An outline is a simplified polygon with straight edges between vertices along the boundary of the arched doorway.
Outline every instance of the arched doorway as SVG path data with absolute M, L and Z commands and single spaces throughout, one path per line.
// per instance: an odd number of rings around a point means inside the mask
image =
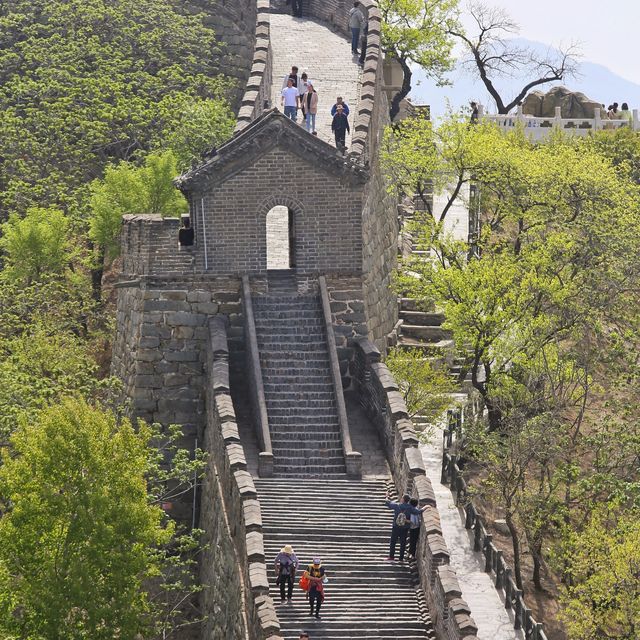
M 294 219 L 293 211 L 284 205 L 276 205 L 267 213 L 266 222 L 267 270 L 283 270 L 295 268 L 295 242 Z

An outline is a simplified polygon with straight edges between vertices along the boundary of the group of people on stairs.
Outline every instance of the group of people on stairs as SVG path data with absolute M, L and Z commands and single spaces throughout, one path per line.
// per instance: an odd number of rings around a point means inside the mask
M 324 585 L 327 581 L 324 568 L 319 557 L 315 557 L 305 570 L 300 580 L 299 585 L 306 593 L 310 608 L 309 615 L 320 620 L 320 610 L 324 597 Z M 287 602 L 291 604 L 295 577 L 299 564 L 298 559 L 291 545 L 285 545 L 277 555 L 274 562 L 276 575 L 276 582 L 280 591 L 281 603 L 285 603 L 285 592 Z
M 415 558 L 418 544 L 422 515 L 428 506 L 418 508 L 419 500 L 406 494 L 398 502 L 389 500 L 390 496 L 388 493 L 385 505 L 394 512 L 388 560 L 394 560 L 396 544 L 400 544 L 399 561 L 403 563 L 406 549 L 407 541 L 409 539 L 409 556 Z M 314 557 L 303 573 L 299 581 L 299 585 L 306 593 L 309 604 L 309 615 L 320 620 L 320 610 L 325 597 L 324 586 L 328 581 L 325 570 L 320 557 Z M 291 545 L 287 543 L 275 557 L 274 564 L 276 579 L 276 584 L 279 588 L 281 603 L 291 603 L 296 575 L 299 565 L 299 561 Z

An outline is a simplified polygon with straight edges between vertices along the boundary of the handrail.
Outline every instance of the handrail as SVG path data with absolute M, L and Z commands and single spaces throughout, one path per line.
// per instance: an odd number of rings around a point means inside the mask
M 334 389 L 339 423 L 345 457 L 347 472 L 348 477 L 358 478 L 362 477 L 362 458 L 360 453 L 353 451 L 351 440 L 339 366 L 329 296 L 325 277 L 321 275 L 318 279 L 325 327 L 326 331 L 332 381 Z
M 465 510 L 465 529 L 474 531 L 473 542 L 473 550 L 477 552 L 481 551 L 485 558 L 485 572 L 495 576 L 495 588 L 504 593 L 505 609 L 514 611 L 514 630 L 523 630 L 528 640 L 548 640 L 541 623 L 536 621 L 525 603 L 522 590 L 518 589 L 512 574 L 512 570 L 503 558 L 503 552 L 497 549 L 492 538 L 481 521 L 479 513 L 469 496 L 468 486 L 458 465 L 458 456 L 450 451 L 455 443 L 462 437 L 463 415 L 461 408 L 448 410 L 447 425 L 443 433 L 443 451 L 441 483 L 448 484 L 455 497 L 455 504 Z
M 248 275 L 242 275 L 242 293 L 244 317 L 246 359 L 251 386 L 250 395 L 254 419 L 258 426 L 258 437 L 260 441 L 261 449 L 259 456 L 259 477 L 271 477 L 273 473 L 273 456 L 264 387 L 260 365 L 258 344 L 251 295 L 250 284 Z
M 516 114 L 482 114 L 481 119 L 489 122 L 493 122 L 502 129 L 514 129 L 519 126 L 524 127 L 525 132 L 535 138 L 540 138 L 544 137 L 554 130 L 558 130 L 585 135 L 591 131 L 615 129 L 623 127 L 627 127 L 633 130 L 640 130 L 640 113 L 638 109 L 633 109 L 631 121 L 624 119 L 609 119 L 602 116 L 600 109 L 594 109 L 594 118 L 562 118 L 560 107 L 555 107 L 555 116 L 541 117 L 522 114 L 520 107 Z

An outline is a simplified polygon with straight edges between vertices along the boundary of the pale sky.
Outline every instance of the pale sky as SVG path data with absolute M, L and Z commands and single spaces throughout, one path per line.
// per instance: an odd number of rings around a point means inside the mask
M 582 42 L 583 60 L 601 64 L 628 80 L 640 84 L 640 51 L 638 30 L 640 23 L 640 0 L 487 0 L 487 5 L 503 7 L 520 26 L 520 37 L 551 45 L 568 44 L 574 41 Z

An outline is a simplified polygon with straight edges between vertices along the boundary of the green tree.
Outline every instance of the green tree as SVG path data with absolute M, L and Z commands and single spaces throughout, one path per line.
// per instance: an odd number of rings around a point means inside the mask
M 183 127 L 192 109 L 214 111 L 213 103 L 228 114 L 225 97 L 228 83 L 217 74 L 218 43 L 205 15 L 174 0 L 82 0 L 8 0 L 0 10 L 0 136 L 4 144 L 0 164 L 0 210 L 23 213 L 31 206 L 55 206 L 67 212 L 85 211 L 88 183 L 102 175 L 103 167 L 110 162 L 131 159 L 137 154 L 167 147 L 167 137 Z M 199 131 L 188 153 L 197 154 L 213 143 L 205 140 L 213 125 L 200 119 L 205 131 Z M 228 132 L 228 117 L 218 119 Z
M 480 490 L 505 514 L 513 540 L 516 581 L 525 586 L 520 565 L 520 545 L 526 538 L 534 564 L 533 580 L 539 589 L 549 542 L 561 538 L 563 527 L 577 528 L 584 510 L 613 495 L 625 497 L 637 489 L 637 472 L 632 465 L 639 449 L 634 387 L 638 372 L 638 269 L 640 196 L 630 168 L 636 159 L 632 144 L 624 144 L 626 160 L 617 155 L 613 145 L 603 152 L 603 141 L 554 137 L 543 145 L 532 145 L 521 132 L 506 136 L 490 125 L 450 126 L 440 134 L 429 128 L 423 140 L 419 126 L 402 128 L 391 152 L 402 162 L 405 142 L 409 147 L 403 170 L 405 184 L 428 180 L 432 169 L 434 183 L 461 166 L 463 179 L 473 179 L 480 194 L 476 203 L 483 222 L 476 255 L 470 260 L 468 243 L 451 240 L 429 213 L 411 225 L 415 243 L 427 253 L 405 260 L 398 278 L 399 289 L 420 300 L 433 300 L 445 312 L 446 322 L 487 411 L 465 434 L 463 454 L 485 470 Z M 424 144 L 432 157 L 412 167 L 412 156 Z
M 445 365 L 438 366 L 430 360 L 418 349 L 408 350 L 396 348 L 389 351 L 385 362 L 398 384 L 407 406 L 410 418 L 421 417 L 428 423 L 432 423 L 441 417 L 445 409 L 452 404 L 451 395 L 454 387 L 449 377 L 448 371 Z
M 565 622 L 570 640 L 599 640 L 603 639 L 634 640 L 640 631 L 640 525 L 640 511 L 616 504 L 602 504 L 595 507 L 582 530 L 568 532 L 563 550 L 563 559 L 565 563 L 566 585 L 561 598 L 561 616 Z
M 20 218 L 15 212 L 0 228 L 0 247 L 5 251 L 5 262 L 4 275 L 28 283 L 47 275 L 64 275 L 74 256 L 69 235 L 69 223 L 67 218 L 61 211 L 54 209 L 31 208 L 24 218 Z
M 160 214 L 164 216 L 176 216 L 189 210 L 186 199 L 173 185 L 173 179 L 177 176 L 178 171 L 175 157 L 171 151 L 162 153 L 151 154 L 145 158 L 144 165 L 140 167 L 128 162 L 122 162 L 116 166 L 107 167 L 104 179 L 95 180 L 91 186 L 90 238 L 97 244 L 108 258 L 112 258 L 119 253 L 119 239 L 123 214 Z
M 78 400 L 69 399 L 46 410 L 30 422 L 24 421 L 12 437 L 10 453 L 6 450 L 0 470 L 0 496 L 4 516 L 0 520 L 0 603 L 0 632 L 3 636 L 53 640 L 61 638 L 76 640 L 134 639 L 138 633 L 150 634 L 157 630 L 162 607 L 149 591 L 154 583 L 163 582 L 170 591 L 177 587 L 164 581 L 165 572 L 176 575 L 172 560 L 175 528 L 158 505 L 162 482 L 171 482 L 171 474 L 158 466 L 163 454 L 156 447 L 159 433 L 141 422 L 136 429 L 128 422 Z M 176 456 L 177 464 L 190 473 L 185 453 Z
M 408 95 L 411 89 L 412 72 L 411 65 L 416 64 L 423 68 L 428 75 L 444 83 L 444 73 L 452 69 L 453 63 L 451 55 L 453 47 L 453 39 L 449 32 L 458 26 L 458 0 L 380 0 L 378 4 L 383 18 L 381 40 L 383 50 L 400 64 L 403 74 L 402 88 L 393 98 L 390 109 L 390 116 L 392 120 L 398 112 L 401 101 Z

